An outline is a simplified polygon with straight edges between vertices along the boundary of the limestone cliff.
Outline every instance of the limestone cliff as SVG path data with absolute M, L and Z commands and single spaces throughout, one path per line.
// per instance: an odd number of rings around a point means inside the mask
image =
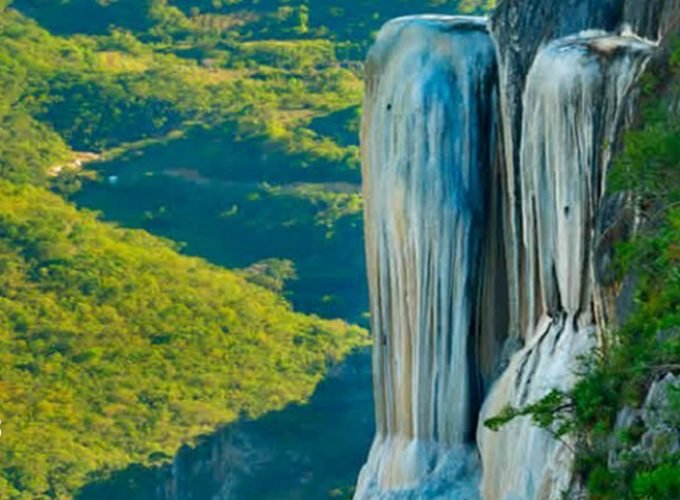
M 625 197 L 606 200 L 607 173 L 622 132 L 630 122 L 638 80 L 680 11 L 679 0 L 654 0 L 645 7 L 638 0 L 505 0 L 491 17 L 489 37 L 485 21 L 478 18 L 419 17 L 396 20 L 384 27 L 369 57 L 362 141 L 368 265 L 375 350 L 374 361 L 378 433 L 355 498 L 475 498 L 478 494 L 489 500 L 557 499 L 573 485 L 570 448 L 523 419 L 494 434 L 481 424 L 507 405 L 521 406 L 544 397 L 552 388 L 568 389 L 574 382 L 577 360 L 601 342 L 604 329 L 615 317 L 612 305 L 621 285 L 606 277 L 609 246 L 601 244 L 612 234 L 630 234 L 636 224 Z M 482 477 L 479 492 L 470 486 L 476 481 L 470 429 L 476 423 Z
M 473 347 L 469 334 L 475 322 L 475 307 L 483 260 L 482 245 L 485 232 L 490 181 L 493 175 L 497 100 L 495 50 L 483 19 L 427 16 L 397 19 L 384 27 L 369 55 L 362 136 L 364 193 L 366 200 L 366 237 L 373 333 L 377 435 L 357 488 L 357 498 L 377 498 L 396 490 L 432 497 L 446 491 L 466 499 L 474 495 L 474 481 L 458 484 L 461 476 L 473 477 L 472 455 L 465 445 L 470 443 L 475 424 L 475 361 L 469 355 Z

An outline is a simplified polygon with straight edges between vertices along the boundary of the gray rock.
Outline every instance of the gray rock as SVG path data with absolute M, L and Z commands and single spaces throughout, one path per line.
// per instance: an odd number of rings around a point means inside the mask
M 498 55 L 504 142 L 506 197 L 504 209 L 506 220 L 506 240 L 510 243 L 507 249 L 509 292 L 511 298 L 520 296 L 523 279 L 522 263 L 524 251 L 519 244 L 523 230 L 520 172 L 520 150 L 524 110 L 522 102 L 528 73 L 539 49 L 553 40 L 587 30 L 597 30 L 615 33 L 631 30 L 641 36 L 656 40 L 667 35 L 669 31 L 680 24 L 680 0 L 506 0 L 501 2 L 491 18 L 491 28 L 495 41 Z M 518 334 L 526 329 L 526 324 L 522 323 L 524 315 L 519 304 L 510 300 L 511 318 L 509 328 L 511 336 Z M 636 99 L 630 99 L 630 105 L 632 110 Z
M 624 468 L 635 461 L 642 461 L 655 466 L 666 456 L 680 452 L 680 415 L 672 400 L 680 395 L 680 377 L 669 373 L 652 384 L 648 392 L 644 403 L 640 409 L 626 408 L 619 413 L 609 455 L 609 468 L 618 469 Z M 631 447 L 619 442 L 616 438 L 623 432 L 635 433 L 635 429 L 642 433 L 637 444 Z

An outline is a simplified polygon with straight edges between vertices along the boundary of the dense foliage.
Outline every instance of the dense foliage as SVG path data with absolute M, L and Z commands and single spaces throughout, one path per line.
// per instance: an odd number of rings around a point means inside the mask
M 306 311 L 361 320 L 364 303 L 357 136 L 361 96 L 361 60 L 372 35 L 386 17 L 425 10 L 451 11 L 457 3 L 439 0 L 401 0 L 393 2 L 202 0 L 0 0 L 0 405 L 0 498 L 69 498 L 86 483 L 133 464 L 147 465 L 168 460 L 180 445 L 239 417 L 256 417 L 294 401 L 305 401 L 329 364 L 367 341 L 364 331 L 344 323 L 295 314 L 282 294 Z M 147 232 L 120 229 L 63 199 L 103 211 L 103 217 Z M 489 2 L 465 1 L 458 5 L 472 11 Z M 243 268 L 234 273 L 216 265 Z M 211 263 L 181 254 L 206 257 Z
M 293 273 L 286 262 L 269 261 L 238 274 L 178 254 L 179 245 L 138 232 L 121 230 L 101 223 L 94 215 L 79 211 L 45 188 L 72 194 L 87 177 L 71 150 L 86 149 L 116 157 L 180 137 L 198 123 L 222 127 L 227 121 L 234 135 L 271 141 L 270 151 L 307 157 L 309 165 L 338 165 L 336 171 L 352 170 L 351 152 L 337 154 L 311 131 L 291 149 L 286 142 L 296 132 L 293 115 L 281 133 L 259 111 L 272 108 L 272 117 L 286 114 L 279 108 L 312 106 L 305 84 L 323 86 L 338 74 L 350 80 L 323 95 L 329 104 L 344 107 L 343 99 L 358 99 L 359 78 L 341 67 L 296 88 L 297 80 L 282 73 L 240 78 L 236 70 L 209 67 L 140 43 L 132 33 L 114 30 L 100 37 L 56 37 L 3 3 L 0 9 L 0 230 L 0 355 L 3 369 L 0 378 L 0 418 L 4 424 L 0 447 L 0 498 L 68 498 L 84 483 L 132 463 L 145 464 L 169 458 L 181 444 L 239 417 L 254 417 L 308 397 L 330 363 L 366 341 L 364 331 L 339 323 L 296 314 L 277 293 Z M 321 227 L 338 205 L 331 199 L 317 216 Z M 301 50 L 300 63 L 316 49 Z M 289 161 L 289 171 L 308 166 Z M 322 163 L 328 151 L 337 158 Z M 332 196 L 323 192 L 311 198 Z
M 374 31 L 390 16 L 424 11 L 451 12 L 457 3 L 439 0 L 383 2 L 363 1 L 348 8 L 345 2 L 234 1 L 224 2 L 181 1 L 17 0 L 11 5 L 38 20 L 40 26 L 9 9 L 3 14 L 0 47 L 17 68 L 6 80 L 12 84 L 14 114 L 6 119 L 21 122 L 2 129 L 7 147 L 54 142 L 48 148 L 22 150 L 32 168 L 17 167 L 18 153 L 12 153 L 14 176 L 46 181 L 45 164 L 61 174 L 53 184 L 64 194 L 74 194 L 83 182 L 79 173 L 63 166 L 71 165 L 66 148 L 103 153 L 103 162 L 92 165 L 104 182 L 87 185 L 75 200 L 105 213 L 105 217 L 186 243 L 185 251 L 230 267 L 252 266 L 256 259 L 287 258 L 295 264 L 298 279 L 288 283 L 289 297 L 298 309 L 363 322 L 366 299 L 358 186 L 359 179 L 358 124 L 361 95 L 361 59 Z M 486 2 L 464 1 L 457 7 L 470 11 L 479 10 Z M 115 189 L 104 181 L 111 176 L 123 177 Z M 238 243 L 217 235 L 239 234 Z M 42 139 L 28 142 L 29 133 Z
M 92 472 L 168 457 L 184 440 L 242 416 L 255 416 L 308 396 L 324 372 L 327 361 L 339 358 L 363 341 L 362 332 L 339 322 L 331 323 L 293 313 L 285 302 L 264 288 L 255 287 L 233 273 L 178 255 L 171 244 L 140 232 L 119 230 L 102 224 L 91 214 L 79 212 L 56 196 L 32 187 L 14 187 L 3 182 L 0 186 L 0 289 L 0 358 L 3 367 L 0 396 L 3 429 L 0 458 L 0 491 L 5 495 L 57 497 L 73 491 Z
M 651 386 L 669 374 L 680 374 L 680 107 L 680 44 L 674 43 L 666 65 L 662 65 L 646 76 L 646 96 L 640 126 L 626 135 L 623 149 L 617 158 L 611 176 L 611 190 L 635 193 L 638 209 L 643 219 L 642 228 L 634 240 L 618 245 L 616 258 L 620 280 L 636 280 L 635 307 L 625 323 L 610 334 L 610 342 L 584 361 L 581 381 L 569 392 L 554 391 L 542 400 L 523 408 L 506 408 L 502 414 L 486 422 L 490 428 L 497 429 L 514 418 L 526 417 L 558 438 L 575 442 L 576 472 L 587 487 L 590 498 L 604 500 L 636 499 L 655 500 L 674 500 L 680 497 L 680 450 L 672 451 L 671 442 L 660 433 L 655 441 L 640 442 L 646 432 L 659 430 L 647 428 L 638 418 L 627 427 L 617 426 L 617 417 L 625 410 L 642 408 Z M 672 436 L 680 435 L 680 385 L 667 387 L 667 408 L 649 408 L 655 415 L 658 425 Z

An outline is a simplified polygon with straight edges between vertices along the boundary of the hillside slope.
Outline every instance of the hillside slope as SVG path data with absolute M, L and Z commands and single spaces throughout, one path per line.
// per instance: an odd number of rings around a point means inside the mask
M 172 455 L 180 444 L 241 416 L 254 417 L 309 396 L 330 361 L 339 359 L 366 340 L 362 330 L 297 314 L 277 295 L 253 285 L 233 273 L 178 254 L 169 243 L 143 233 L 113 228 L 98 222 L 93 215 L 77 211 L 57 197 L 38 188 L 15 187 L 3 182 L 0 186 L 0 261 L 2 282 L 0 304 L 0 357 L 3 368 L 0 380 L 0 412 L 3 428 L 0 456 L 0 496 L 26 498 L 59 497 L 73 493 L 91 474 L 119 468 L 131 462 L 144 463 Z
M 280 291 L 291 272 L 288 263 L 268 259 L 284 257 L 292 261 L 300 278 L 285 293 L 297 306 L 330 317 L 361 319 L 364 307 L 357 132 L 362 83 L 361 58 L 373 32 L 386 17 L 422 10 L 453 11 L 459 2 L 405 0 L 393 3 L 297 2 L 122 0 L 0 0 L 0 420 L 0 498 L 69 498 L 87 484 L 133 464 L 152 465 L 168 461 L 182 444 L 242 417 L 255 417 L 308 398 L 329 364 L 368 342 L 363 329 L 294 313 Z M 153 233 L 122 229 L 70 204 L 65 198 L 102 211 L 106 219 Z M 235 273 L 213 264 L 248 268 Z M 462 2 L 473 11 L 481 2 Z M 207 257 L 212 264 L 185 254 Z
M 342 359 L 352 348 L 366 344 L 365 332 L 340 321 L 331 322 L 294 313 L 282 296 L 249 282 L 238 274 L 180 254 L 178 245 L 139 231 L 127 231 L 101 222 L 94 214 L 77 209 L 47 188 L 69 194 L 86 178 L 75 166 L 73 148 L 95 149 L 161 135 L 186 120 L 198 118 L 201 98 L 223 103 L 221 91 L 202 81 L 198 66 L 140 48 L 138 53 L 108 50 L 97 44 L 125 43 L 128 39 L 114 34 L 104 39 L 54 36 L 3 4 L 0 8 L 0 241 L 0 360 L 0 417 L 4 427 L 0 443 L 0 498 L 68 498 L 87 482 L 133 463 L 146 464 L 168 460 L 183 443 L 241 417 L 255 417 L 308 398 L 330 362 Z M 163 72 L 164 67 L 178 71 L 173 79 Z

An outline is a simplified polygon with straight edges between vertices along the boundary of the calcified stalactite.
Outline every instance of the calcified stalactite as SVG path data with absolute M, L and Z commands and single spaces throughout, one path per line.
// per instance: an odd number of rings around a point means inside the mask
M 606 170 L 610 162 L 611 146 L 615 143 L 633 86 L 637 80 L 651 51 L 651 45 L 634 38 L 592 35 L 568 38 L 555 42 L 539 54 L 529 74 L 524 99 L 524 113 L 520 157 L 520 209 L 522 221 L 521 246 L 524 250 L 521 266 L 525 291 L 526 317 L 529 328 L 525 336 L 530 341 L 535 332 L 535 325 L 545 316 L 556 318 L 566 314 L 578 328 L 594 324 L 593 303 L 592 242 L 597 211 L 606 189 Z
M 680 23 L 680 0 L 503 0 L 491 16 L 491 27 L 498 51 L 501 102 L 504 134 L 505 172 L 505 197 L 504 216 L 506 231 L 506 247 L 510 313 L 509 335 L 522 341 L 533 331 L 533 319 L 526 314 L 530 298 L 525 296 L 525 277 L 522 265 L 526 257 L 521 244 L 524 231 L 521 204 L 520 163 L 519 159 L 523 122 L 523 98 L 527 75 L 539 48 L 554 40 L 588 30 L 603 30 L 612 33 L 628 30 L 653 40 L 659 40 Z
M 623 9 L 622 0 L 583 0 L 575 1 L 553 0 L 504 0 L 493 14 L 491 20 L 491 28 L 497 48 L 499 63 L 500 93 L 504 139 L 503 146 L 505 157 L 505 195 L 504 214 L 510 317 L 508 335 L 519 343 L 524 342 L 526 333 L 533 330 L 533 325 L 527 316 L 526 308 L 529 302 L 524 285 L 526 276 L 521 265 L 524 251 L 521 245 L 522 231 L 520 163 L 519 159 L 523 118 L 522 98 L 529 69 L 540 46 L 554 39 L 592 28 L 612 30 L 617 26 Z
M 474 460 L 466 448 L 475 424 L 474 383 L 475 362 L 468 354 L 474 349 L 471 342 L 482 263 L 482 247 L 495 147 L 496 73 L 494 48 L 483 19 L 426 16 L 399 19 L 385 25 L 369 55 L 362 136 L 364 192 L 366 200 L 366 235 L 373 332 L 375 338 L 374 357 L 377 436 L 359 481 L 356 498 L 404 497 L 409 498 L 474 498 Z M 455 485 L 463 476 L 469 482 Z
M 624 0 L 623 21 L 629 27 L 636 33 L 647 38 L 655 40 L 660 40 L 665 39 L 672 30 L 676 30 L 680 24 L 680 0 Z
M 506 405 L 522 406 L 538 400 L 554 388 L 568 388 L 574 381 L 574 370 L 579 355 L 587 352 L 595 345 L 596 301 L 593 256 L 596 217 L 606 186 L 606 171 L 632 88 L 639 77 L 652 50 L 651 45 L 636 38 L 589 33 L 555 41 L 539 52 L 528 75 L 523 101 L 523 118 L 517 171 L 519 224 L 516 245 L 520 249 L 521 295 L 519 303 L 527 346 L 512 357 L 511 364 L 494 387 L 483 408 L 481 420 L 497 415 Z M 478 436 L 484 471 L 482 493 L 486 499 L 559 499 L 571 482 L 571 450 L 525 419 L 494 433 L 480 426 Z

